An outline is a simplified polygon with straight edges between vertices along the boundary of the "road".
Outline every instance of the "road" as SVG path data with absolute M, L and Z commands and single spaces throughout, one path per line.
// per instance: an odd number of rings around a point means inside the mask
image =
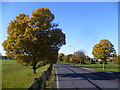
M 81 68 L 72 66 L 67 64 L 63 64 L 57 63 L 56 65 L 55 63 L 56 77 L 56 88 L 69 88 L 80 89 L 84 89 L 88 90 L 90 89 L 95 90 L 93 89 L 98 90 L 103 90 L 103 88 L 107 88 L 107 90 L 118 90 L 118 81 L 114 80 L 116 78 L 109 78 L 103 77 L 95 73 L 93 73 L 87 70 L 85 70 Z

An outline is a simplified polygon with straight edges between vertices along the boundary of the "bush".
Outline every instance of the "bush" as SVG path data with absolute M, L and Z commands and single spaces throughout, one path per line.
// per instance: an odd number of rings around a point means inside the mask
M 91 63 L 92 64 L 96 64 L 96 62 L 92 60 Z
M 85 63 L 87 64 L 91 64 L 91 61 L 86 61 Z
M 89 64 L 96 64 L 95 61 L 87 61 L 84 63 Z
M 120 56 L 118 56 L 114 58 L 114 64 L 120 64 Z

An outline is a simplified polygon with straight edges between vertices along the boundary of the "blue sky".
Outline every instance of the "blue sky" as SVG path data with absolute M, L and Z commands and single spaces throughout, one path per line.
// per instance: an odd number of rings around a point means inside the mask
M 16 3 L 12 2 L 3 2 L 2 5 L 2 40 L 0 43 L 6 39 L 7 33 L 7 27 L 10 21 L 15 19 L 15 15 L 16 16 L 21 13 L 23 13 L 29 15 L 36 9 L 42 7 L 48 7 L 55 16 L 55 18 L 54 22 L 59 23 L 59 26 L 63 31 L 66 35 L 66 45 L 62 46 L 62 47 L 59 52 L 63 52 L 64 54 L 68 54 L 73 53 L 73 46 L 75 46 L 75 51 L 82 50 L 86 51 L 86 55 L 88 55 L 91 57 L 93 57 L 91 53 L 92 51 L 93 46 L 98 43 L 101 39 L 106 39 L 110 40 L 113 45 L 114 45 L 116 50 L 118 51 L 118 3 L 116 2 L 74 2 L 76 3 L 70 2 L 51 2 L 47 3 L 43 2 L 35 2 L 37 3 L 29 2 L 20 2 Z M 1 51 L 4 56 L 4 50 L 3 52 L 2 47 L 0 47 L 0 53 Z M 69 46 L 71 45 L 72 47 Z

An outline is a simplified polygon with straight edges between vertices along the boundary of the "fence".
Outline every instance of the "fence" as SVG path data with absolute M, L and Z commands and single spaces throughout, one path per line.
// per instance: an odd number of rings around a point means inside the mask
M 50 74 L 51 76 L 52 67 L 52 63 L 46 71 L 44 71 L 44 72 L 39 78 L 35 78 L 34 81 L 34 83 L 27 89 L 30 90 L 38 90 L 46 88 L 46 82 L 49 78 Z

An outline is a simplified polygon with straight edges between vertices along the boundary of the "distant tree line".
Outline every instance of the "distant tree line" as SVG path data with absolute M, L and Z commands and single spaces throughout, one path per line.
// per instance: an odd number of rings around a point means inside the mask
M 107 62 L 113 62 L 115 64 L 120 64 L 120 55 L 117 55 L 115 48 L 114 50 L 114 46 L 109 40 L 105 39 L 102 39 L 100 42 L 93 47 L 92 53 L 94 57 L 95 58 L 91 58 L 88 56 L 86 56 L 84 51 L 77 51 L 73 54 L 65 55 L 62 53 L 61 52 L 58 56 L 58 61 L 69 62 L 73 63 L 88 64 L 95 64 L 97 63 L 95 62 L 100 60 L 100 64 L 103 64 L 103 69 L 105 69 L 105 64 L 106 66 Z
M 60 61 L 62 61 L 66 63 L 70 62 L 73 63 L 86 64 L 95 64 L 95 61 L 91 58 L 88 56 L 87 57 L 83 51 L 77 51 L 73 54 L 64 55 L 63 53 L 60 53 L 58 56 L 58 61 L 62 62 Z
M 2 56 L 1 52 L 0 55 L 0 59 L 5 60 L 11 60 L 13 59 L 7 56 Z

